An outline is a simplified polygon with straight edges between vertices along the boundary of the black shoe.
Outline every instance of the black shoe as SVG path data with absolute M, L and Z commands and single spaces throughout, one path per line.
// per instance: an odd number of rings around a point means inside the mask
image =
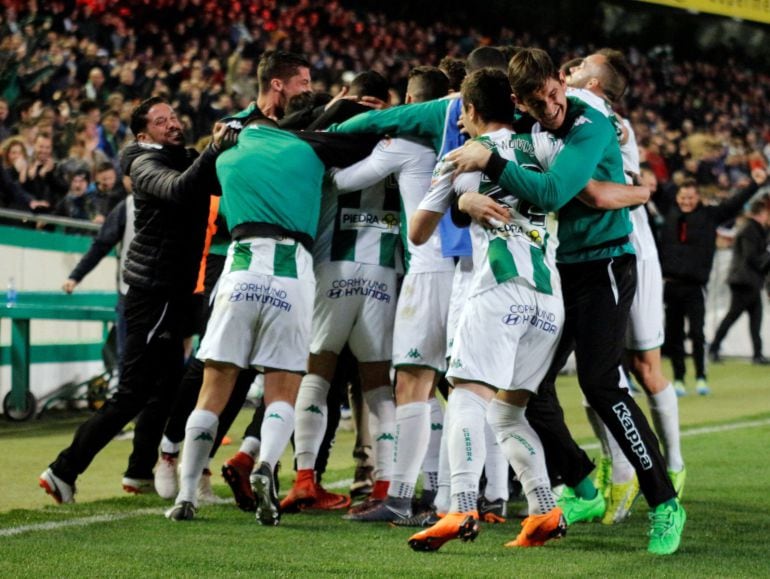
M 184 501 L 176 504 L 165 513 L 166 518 L 175 521 L 182 521 L 193 520 L 197 510 L 193 503 L 188 501 Z
M 758 356 L 754 356 L 752 359 L 752 364 L 759 365 L 770 365 L 770 359 L 764 357 L 764 356 L 760 355 Z
M 711 362 L 717 364 L 719 364 L 723 362 L 723 360 L 721 356 L 718 351 L 711 350 L 709 353 L 709 357 Z
M 256 501 L 256 518 L 260 524 L 270 526 L 278 525 L 280 521 L 280 504 L 277 494 L 277 484 L 275 474 L 267 463 L 262 462 L 256 470 L 251 474 L 250 480 Z

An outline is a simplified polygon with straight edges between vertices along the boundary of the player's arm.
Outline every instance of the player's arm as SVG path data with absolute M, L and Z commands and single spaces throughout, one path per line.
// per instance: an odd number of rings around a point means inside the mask
M 440 149 L 444 131 L 444 124 L 451 99 L 441 99 L 422 103 L 406 104 L 383 110 L 374 110 L 357 115 L 342 123 L 331 125 L 327 130 L 331 132 L 368 133 L 421 137 L 431 139 L 436 150 Z
M 337 189 L 341 192 L 358 191 L 376 184 L 399 169 L 403 161 L 403 155 L 389 147 L 390 139 L 381 140 L 368 157 L 344 169 L 339 170 L 332 173 L 332 178 Z
M 475 221 L 482 223 L 486 223 L 494 227 L 498 227 L 510 221 L 510 214 L 509 210 L 498 203 L 490 197 L 477 192 L 465 192 L 459 197 L 458 206 L 459 210 L 467 214 Z
M 583 191 L 578 195 L 578 199 L 585 204 L 596 209 L 607 210 L 614 210 L 626 207 L 633 207 L 646 203 L 651 195 L 648 187 L 628 185 L 611 182 L 602 182 L 591 179 L 588 183 Z
M 446 211 L 450 208 L 454 195 L 452 166 L 443 159 L 436 164 L 430 188 L 409 221 L 408 234 L 409 240 L 416 245 L 422 245 L 431 237 Z
M 616 141 L 616 137 L 609 122 L 587 122 L 572 129 L 565 139 L 563 150 L 559 153 L 552 166 L 544 173 L 537 173 L 521 167 L 516 163 L 507 161 L 497 154 L 489 150 L 481 143 L 471 142 L 450 154 L 450 158 L 457 166 L 456 173 L 477 170 L 482 170 L 505 190 L 513 192 L 519 197 L 548 211 L 556 211 L 576 196 L 586 185 L 591 178 L 609 142 Z

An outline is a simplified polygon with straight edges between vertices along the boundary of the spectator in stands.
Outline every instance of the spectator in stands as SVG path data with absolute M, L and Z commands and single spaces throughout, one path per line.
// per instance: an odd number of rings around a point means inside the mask
M 106 80 L 104 72 L 100 67 L 93 67 L 88 74 L 88 80 L 84 87 L 85 97 L 98 103 L 104 104 L 109 93 L 105 82 Z
M 119 112 L 114 110 L 108 110 L 102 115 L 101 122 L 97 127 L 98 141 L 97 148 L 101 151 L 113 162 L 117 162 L 117 157 L 120 150 L 125 139 L 127 130 L 121 121 Z
M 12 135 L 11 129 L 9 125 L 9 113 L 10 111 L 8 101 L 4 98 L 0 98 L 0 142 L 4 141 Z
M 71 174 L 69 178 L 69 187 L 67 193 L 55 206 L 54 213 L 56 215 L 82 220 L 91 221 L 96 215 L 93 196 L 88 194 L 88 190 L 90 175 L 87 170 L 79 169 Z
M 660 233 L 659 253 L 664 281 L 664 301 L 666 313 L 664 351 L 671 359 L 674 376 L 674 386 L 680 396 L 686 394 L 685 383 L 685 367 L 684 326 L 687 318 L 696 374 L 696 389 L 699 394 L 706 395 L 710 393 L 706 378 L 704 325 L 706 285 L 710 276 L 715 250 L 716 230 L 721 223 L 736 216 L 746 202 L 767 179 L 767 174 L 759 168 L 752 172 L 753 182 L 746 189 L 714 206 L 703 204 L 696 182 L 689 178 L 679 188 L 676 198 L 676 205 L 665 214 Z
M 770 269 L 770 255 L 767 235 L 770 213 L 770 208 L 764 198 L 757 198 L 750 203 L 746 222 L 736 236 L 733 246 L 733 253 L 727 281 L 730 288 L 731 300 L 729 310 L 720 324 L 710 347 L 710 356 L 712 361 L 721 362 L 720 347 L 729 330 L 744 311 L 749 315 L 749 324 L 753 350 L 753 363 L 765 365 L 770 363 L 763 355 L 760 331 L 762 320 L 762 288 L 766 277 Z
M 2 142 L 2 157 L 3 165 L 8 172 L 11 179 L 17 183 L 22 184 L 26 181 L 28 165 L 28 155 L 23 141 L 18 137 L 11 137 Z
M 58 165 L 53 158 L 53 143 L 51 138 L 45 135 L 38 135 L 34 144 L 34 153 L 28 165 L 26 179 L 23 184 L 26 191 L 37 201 L 46 201 L 50 206 L 55 207 L 66 192 L 67 188 L 67 183 Z
M 112 209 L 116 206 L 126 197 L 126 190 L 122 182 L 118 177 L 117 171 L 112 163 L 106 162 L 97 166 L 94 171 L 94 181 L 89 187 L 88 193 L 92 196 L 95 215 L 93 221 L 101 224 Z

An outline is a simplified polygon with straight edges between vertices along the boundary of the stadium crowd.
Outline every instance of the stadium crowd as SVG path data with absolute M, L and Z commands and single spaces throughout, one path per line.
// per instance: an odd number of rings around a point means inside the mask
M 242 368 L 264 368 L 264 405 L 239 452 L 222 467 L 240 508 L 255 511 L 261 524 L 278 524 L 282 515 L 307 508 L 342 509 L 351 499 L 322 489 L 319 459 L 330 427 L 338 358 L 346 341 L 359 364 L 361 396 L 368 406 L 375 460 L 365 500 L 349 509 L 347 520 L 424 527 L 408 540 L 412 549 L 434 551 L 451 539 L 473 540 L 480 521 L 505 521 L 510 463 L 528 501 L 522 532 L 508 547 L 535 547 L 564 535 L 569 524 L 600 518 L 606 525 L 622 522 L 640 492 L 651 506 L 649 552 L 666 555 L 677 551 L 686 518 L 681 501 L 686 472 L 679 444 L 677 395 L 684 391 L 684 316 L 701 362 L 705 355 L 697 297 L 709 277 L 717 225 L 736 217 L 752 197 L 751 217 L 765 234 L 770 200 L 754 196 L 767 180 L 770 126 L 763 116 L 770 79 L 745 69 L 676 61 L 668 50 L 620 52 L 573 44 L 566 34 L 540 38 L 504 27 L 493 37 L 439 23 L 427 27 L 349 9 L 336 2 L 168 2 L 56 2 L 6 7 L 3 17 L 0 129 L 3 133 L 3 204 L 100 222 L 134 189 L 136 231 L 125 258 L 125 359 L 117 393 L 87 422 L 40 478 L 40 485 L 60 503 L 74 500 L 76 479 L 121 427 L 141 411 L 134 450 L 145 464 L 123 480 L 130 493 L 147 491 L 159 442 L 162 456 L 153 482 L 161 496 L 177 499 L 165 516 L 179 522 L 195 518 L 211 457 L 245 395 Z M 209 195 L 218 196 L 233 241 L 214 276 L 206 270 L 206 294 L 218 277 L 197 357 L 182 379 L 182 340 L 189 333 L 188 308 L 205 240 Z M 555 397 L 555 378 L 573 349 L 589 418 L 603 446 L 596 479 L 588 477 L 595 466 L 572 439 Z M 277 502 L 276 464 L 294 434 L 297 477 L 286 498 Z M 620 366 L 626 353 L 630 369 L 647 395 L 656 432 L 628 393 Z M 666 339 L 676 375 L 673 385 L 660 370 L 663 318 L 661 264 L 666 283 Z M 445 372 L 452 385 L 444 415 L 433 388 Z M 174 412 L 187 421 L 184 435 L 159 432 Z M 644 203 L 657 190 L 649 209 L 659 230 L 660 261 Z M 180 379 L 194 385 L 186 401 L 173 398 Z M 459 119 L 470 136 L 485 140 L 460 148 Z M 752 284 L 766 276 L 770 261 L 765 249 Z M 708 394 L 705 371 L 696 363 L 698 393 Z M 499 337 L 480 339 L 489 325 L 503 319 Z M 398 257 L 399 194 L 404 262 Z M 416 482 L 423 469 L 423 496 L 415 503 Z M 446 211 L 472 235 L 442 220 Z M 395 294 L 397 269 L 404 268 L 400 296 Z M 714 206 L 700 204 L 701 195 L 715 197 Z M 760 342 L 753 361 L 764 365 Z M 197 142 L 200 156 L 183 147 Z M 747 306 L 742 292 L 734 310 Z M 500 317 L 499 304 L 514 304 Z
M 1 16 L 0 72 L 0 135 L 4 166 L 22 187 L 22 193 L 1 199 L 2 205 L 53 211 L 78 218 L 100 219 L 106 214 L 101 202 L 63 202 L 76 169 L 88 170 L 89 196 L 116 197 L 123 193 L 97 187 L 96 169 L 111 160 L 120 174 L 117 152 L 125 141 L 130 112 L 139 101 L 153 95 L 165 95 L 179 111 L 190 143 L 206 135 L 213 121 L 242 108 L 256 96 L 255 74 L 258 57 L 265 49 L 279 49 L 309 56 L 314 90 L 336 94 L 353 73 L 372 69 L 384 75 L 393 89 L 391 102 L 402 101 L 410 68 L 419 65 L 437 65 L 444 57 L 463 58 L 477 45 L 545 46 L 557 63 L 593 51 L 597 46 L 579 46 L 566 34 L 541 37 L 531 32 L 503 27 L 494 35 L 438 22 L 426 26 L 411 22 L 388 20 L 383 13 L 355 11 L 342 3 L 311 0 L 285 4 L 274 1 L 188 0 L 147 3 L 129 0 L 117 3 L 102 1 L 61 1 L 6 2 Z M 694 176 L 706 196 L 722 196 L 745 183 L 753 167 L 766 167 L 770 153 L 770 126 L 764 113 L 770 100 L 770 77 L 733 62 L 728 66 L 678 60 L 666 46 L 644 53 L 630 47 L 633 81 L 618 109 L 635 127 L 643 158 L 652 167 L 665 192 L 668 183 Z M 37 135 L 49 136 L 36 146 Z

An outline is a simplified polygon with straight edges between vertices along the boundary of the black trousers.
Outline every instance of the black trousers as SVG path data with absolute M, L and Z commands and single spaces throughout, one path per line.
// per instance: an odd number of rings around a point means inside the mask
M 621 257 L 559 266 L 565 305 L 565 323 L 557 354 L 537 395 L 531 398 L 527 416 L 543 441 L 549 473 L 556 472 L 566 484 L 574 486 L 594 467 L 583 451 L 579 449 L 567 429 L 553 386 L 556 375 L 565 362 L 573 345 L 576 357 L 578 381 L 586 399 L 603 420 L 636 470 L 642 492 L 650 505 L 654 507 L 675 496 L 657 440 L 644 415 L 627 390 L 619 387 L 628 314 L 636 287 L 636 272 L 635 255 L 626 255 Z
M 736 285 L 730 284 L 731 300 L 729 309 L 725 317 L 720 323 L 710 348 L 712 352 L 718 353 L 722 342 L 729 330 L 743 312 L 747 312 L 749 316 L 750 331 L 753 348 L 754 358 L 762 356 L 762 342 L 760 332 L 762 320 L 762 308 L 761 289 L 743 285 Z
M 184 321 L 192 294 L 174 294 L 131 288 L 126 296 L 125 309 L 127 332 L 125 345 L 123 370 L 117 391 L 102 407 L 77 429 L 71 445 L 60 453 L 51 466 L 57 476 L 71 484 L 89 465 L 98 452 L 153 399 L 157 406 L 155 416 L 167 415 L 183 371 L 183 347 Z M 144 423 L 139 431 L 155 439 L 155 450 L 165 419 L 153 427 Z M 144 447 L 152 448 L 152 445 L 139 444 Z
M 665 323 L 665 336 L 664 351 L 671 361 L 675 380 L 684 381 L 685 373 L 685 319 L 687 320 L 689 330 L 688 334 L 692 344 L 692 354 L 697 379 L 706 379 L 705 360 L 705 343 L 704 330 L 705 308 L 705 287 L 699 284 L 674 281 L 666 281 L 664 287 Z

